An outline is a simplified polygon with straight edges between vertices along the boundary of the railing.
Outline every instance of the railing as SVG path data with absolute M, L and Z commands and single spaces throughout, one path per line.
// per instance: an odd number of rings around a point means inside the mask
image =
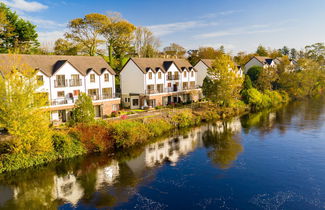
M 200 87 L 198 86 L 191 86 L 189 87 L 182 88 L 178 87 L 177 88 L 173 87 L 167 88 L 156 90 L 158 89 L 152 90 L 153 89 L 147 90 L 149 89 L 145 90 L 145 94 L 150 94 L 165 93 L 180 92 L 190 90 L 198 89 Z
M 70 104 L 68 105 L 73 105 L 76 101 L 79 98 L 77 97 L 72 97 L 74 98 L 69 98 L 55 99 L 51 101 L 51 106 L 65 105 Z M 104 94 L 100 96 L 101 95 L 96 95 L 90 96 L 93 101 L 104 100 L 118 98 L 120 97 L 120 94 L 118 93 L 113 94 L 113 93 L 111 94 Z
M 66 87 L 68 86 L 68 84 L 67 80 L 54 80 L 54 86 L 55 88 Z
M 179 75 L 167 75 L 167 80 L 179 80 Z
M 56 105 L 63 105 L 68 104 L 68 100 L 66 99 L 56 99 L 51 101 L 51 105 L 55 106 Z
M 82 86 L 82 80 L 80 79 L 70 79 L 69 84 L 70 82 L 70 87 Z

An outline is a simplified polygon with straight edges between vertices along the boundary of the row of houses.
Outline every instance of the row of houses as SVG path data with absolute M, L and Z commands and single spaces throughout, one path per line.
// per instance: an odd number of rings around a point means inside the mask
M 114 111 L 118 111 L 122 105 L 124 108 L 137 109 L 148 107 L 164 106 L 173 103 L 183 103 L 195 101 L 203 98 L 201 88 L 204 79 L 207 75 L 207 70 L 212 67 L 213 59 L 202 59 L 194 67 L 185 59 L 153 58 L 130 58 L 123 68 L 120 73 L 120 85 L 121 91 L 117 94 L 115 80 L 116 73 L 101 56 L 70 56 L 48 55 L 15 55 L 16 62 L 27 65 L 37 70 L 37 79 L 41 85 L 38 91 L 48 94 L 49 106 L 48 108 L 51 113 L 51 120 L 66 122 L 71 115 L 71 112 L 80 93 L 85 93 L 92 98 L 95 111 L 97 117 L 104 117 L 109 115 Z M 254 65 L 273 65 L 274 61 L 270 61 L 256 56 L 246 64 L 245 70 Z M 9 61 L 14 56 L 5 54 L 0 54 L 0 65 Z M 242 67 L 238 66 L 238 74 L 243 75 Z

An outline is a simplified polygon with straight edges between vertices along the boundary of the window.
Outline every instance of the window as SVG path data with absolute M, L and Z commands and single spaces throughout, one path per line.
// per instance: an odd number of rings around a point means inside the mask
M 37 84 L 42 85 L 44 84 L 44 80 L 42 75 L 37 75 Z
M 66 84 L 65 75 L 56 75 L 55 87 L 66 87 Z
M 132 99 L 132 102 L 133 106 L 138 106 L 139 104 L 139 99 Z
M 58 91 L 57 93 L 57 97 L 65 97 L 65 95 L 64 91 Z
M 130 103 L 130 98 L 128 98 L 128 102 Z
M 171 80 L 172 78 L 172 72 L 168 72 L 168 79 Z
M 174 79 L 177 80 L 179 79 L 179 75 L 178 72 L 175 72 L 174 75 Z
M 168 87 L 171 87 L 171 83 L 168 83 Z
M 160 72 L 158 72 L 158 79 L 162 79 L 162 73 Z
M 79 96 L 80 94 L 80 90 L 74 90 L 73 93 L 74 96 Z
M 109 82 L 109 75 L 110 74 L 106 73 L 104 75 L 104 80 L 105 82 Z
M 194 77 L 194 71 L 191 71 L 191 77 Z
M 90 74 L 90 81 L 91 83 L 95 83 L 95 74 Z
M 112 92 L 112 88 L 103 88 L 102 90 L 102 94 L 104 99 L 108 99 L 113 97 Z
M 184 74 L 184 78 L 185 77 L 187 76 L 187 72 L 185 70 L 183 74 Z
M 128 102 L 128 98 L 125 98 L 125 103 L 127 103 Z
M 149 79 L 152 79 L 152 72 L 149 72 Z

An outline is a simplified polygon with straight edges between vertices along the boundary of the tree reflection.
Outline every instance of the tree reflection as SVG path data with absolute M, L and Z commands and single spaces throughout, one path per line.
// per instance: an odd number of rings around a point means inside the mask
M 223 122 L 223 129 L 220 133 L 220 130 L 211 128 L 206 131 L 203 135 L 202 138 L 204 146 L 209 149 L 208 153 L 208 157 L 212 160 L 212 162 L 222 169 L 226 169 L 230 168 L 235 160 L 237 160 L 238 155 L 243 151 L 243 147 L 239 141 L 235 137 L 235 132 L 231 130 L 228 126 L 226 122 Z

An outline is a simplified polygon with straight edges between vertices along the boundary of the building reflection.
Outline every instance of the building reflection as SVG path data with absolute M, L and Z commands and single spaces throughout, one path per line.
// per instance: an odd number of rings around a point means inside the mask
M 223 151 L 219 153 L 217 152 L 210 158 L 217 159 L 216 156 L 226 156 L 227 151 L 234 157 L 234 153 L 226 149 L 220 150 L 225 144 L 216 142 L 221 140 L 220 138 L 216 138 L 212 135 L 220 135 L 224 133 L 232 133 L 231 138 L 242 129 L 239 118 L 226 122 L 219 122 L 191 129 L 184 134 L 180 135 L 179 134 L 151 144 L 144 147 L 138 156 L 123 160 L 114 160 L 108 156 L 103 154 L 99 156 L 87 157 L 85 159 L 76 161 L 68 161 L 65 165 L 59 164 L 53 168 L 44 168 L 45 172 L 39 171 L 32 172 L 33 174 L 25 177 L 33 177 L 33 180 L 39 180 L 28 188 L 29 180 L 24 177 L 24 173 L 19 175 L 20 181 L 18 183 L 0 186 L 0 208 L 15 209 L 25 205 L 30 201 L 34 203 L 34 207 L 39 206 L 40 208 L 57 207 L 66 204 L 76 207 L 94 207 L 98 208 L 111 207 L 126 202 L 135 195 L 140 187 L 146 185 L 155 179 L 159 166 L 166 163 L 172 166 L 177 166 L 177 162 L 200 146 L 201 147 L 214 148 L 215 151 Z M 42 196 L 38 196 L 38 192 L 42 192 Z M 206 141 L 208 135 L 210 140 Z M 236 158 L 229 158 L 233 161 Z M 231 141 L 227 136 L 227 141 Z M 218 148 L 213 147 L 218 144 Z

